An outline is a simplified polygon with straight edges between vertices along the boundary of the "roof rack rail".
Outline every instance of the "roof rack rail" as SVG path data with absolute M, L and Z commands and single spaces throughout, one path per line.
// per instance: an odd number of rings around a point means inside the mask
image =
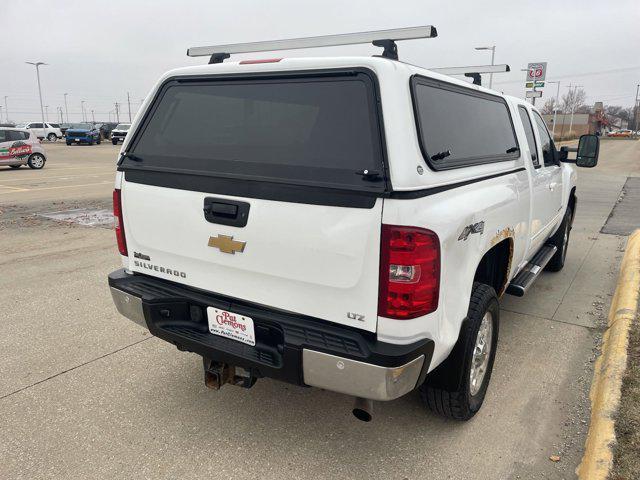
M 502 73 L 511 71 L 509 65 L 505 64 L 500 64 L 496 65 L 465 66 L 461 67 L 446 67 L 430 68 L 431 71 L 447 75 L 463 75 L 472 78 L 474 84 L 481 85 L 481 78 L 480 74 L 485 73 Z
M 210 63 L 221 63 L 232 54 L 282 50 L 336 46 L 355 44 L 371 43 L 376 46 L 385 48 L 381 57 L 398 60 L 397 46 L 394 41 L 437 37 L 437 31 L 434 26 L 423 26 L 355 33 L 289 39 L 211 46 L 192 47 L 187 50 L 187 55 L 191 57 L 210 56 Z

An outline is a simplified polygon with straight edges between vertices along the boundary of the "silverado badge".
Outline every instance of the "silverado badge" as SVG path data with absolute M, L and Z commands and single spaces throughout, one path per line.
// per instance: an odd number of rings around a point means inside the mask
M 210 237 L 208 242 L 208 246 L 218 248 L 221 252 L 226 253 L 234 254 L 237 252 L 243 252 L 246 244 L 246 242 L 244 242 L 233 240 L 233 236 L 219 235 L 216 237 Z

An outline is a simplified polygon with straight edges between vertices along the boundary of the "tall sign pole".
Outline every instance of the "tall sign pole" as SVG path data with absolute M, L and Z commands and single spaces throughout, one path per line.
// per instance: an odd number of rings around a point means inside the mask
M 527 98 L 532 98 L 532 104 L 535 105 L 535 98 L 543 96 L 541 91 L 538 95 L 538 90 L 535 89 L 544 87 L 544 81 L 546 76 L 547 62 L 537 62 L 535 63 L 528 63 L 527 69 L 526 88 L 532 88 L 532 92 L 527 94 Z

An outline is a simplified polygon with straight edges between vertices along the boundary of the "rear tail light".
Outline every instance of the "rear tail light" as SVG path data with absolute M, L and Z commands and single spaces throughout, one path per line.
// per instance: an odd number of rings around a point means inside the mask
M 113 191 L 113 208 L 114 224 L 118 247 L 120 254 L 124 256 L 128 256 L 124 227 L 122 211 L 121 192 L 120 188 Z
M 382 225 L 378 315 L 395 319 L 411 319 L 433 312 L 438 308 L 440 271 L 440 246 L 438 236 L 432 231 L 415 227 Z

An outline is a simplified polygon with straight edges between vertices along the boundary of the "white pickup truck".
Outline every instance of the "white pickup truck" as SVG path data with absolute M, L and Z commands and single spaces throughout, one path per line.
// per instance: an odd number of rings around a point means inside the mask
M 206 385 L 216 389 L 227 383 L 249 387 L 262 376 L 355 396 L 354 415 L 363 420 L 371 420 L 371 400 L 392 400 L 418 388 L 427 407 L 443 416 L 466 421 L 480 409 L 488 386 L 497 347 L 500 297 L 505 294 L 523 295 L 542 270 L 557 271 L 563 267 L 577 201 L 575 166 L 596 166 L 599 138 L 585 134 L 580 140 L 576 159 L 568 160 L 568 149 L 557 150 L 538 111 L 525 101 L 397 60 L 394 41 L 404 37 L 371 32 L 375 45 L 386 47 L 382 57 L 295 58 L 222 62 L 229 54 L 256 49 L 256 44 L 195 50 L 191 53 L 212 55 L 212 64 L 171 70 L 159 80 L 125 138 L 118 164 L 113 200 L 117 239 L 123 268 L 109 275 L 109 284 L 117 310 L 156 336 L 203 357 Z

